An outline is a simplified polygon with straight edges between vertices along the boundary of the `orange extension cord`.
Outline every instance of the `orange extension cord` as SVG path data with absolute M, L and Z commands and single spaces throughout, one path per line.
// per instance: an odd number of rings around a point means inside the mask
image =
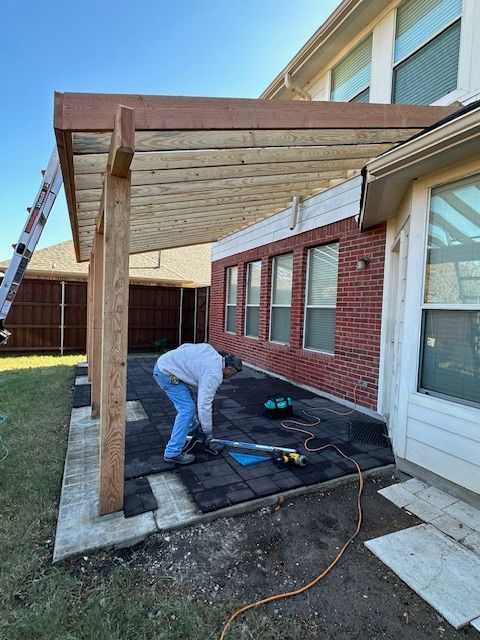
M 272 595 L 251 603 L 242 607 L 233 613 L 228 619 L 224 625 L 220 638 L 220 640 L 224 640 L 227 632 L 233 621 L 243 613 L 249 610 L 270 602 L 281 599 L 295 596 L 305 592 L 309 589 L 317 584 L 334 568 L 358 534 L 362 526 L 363 516 L 361 501 L 364 485 L 364 478 L 360 467 L 357 462 L 342 452 L 336 445 L 330 444 L 315 448 L 310 447 L 308 443 L 316 437 L 313 433 L 301 427 L 310 427 L 318 426 L 321 422 L 321 418 L 305 411 L 302 412 L 307 416 L 315 419 L 315 422 L 305 424 L 291 419 L 282 421 L 281 426 L 286 429 L 303 433 L 308 435 L 304 442 L 304 448 L 310 452 L 317 452 L 330 447 L 335 449 L 342 457 L 353 462 L 357 470 L 359 478 L 359 488 L 357 498 L 357 511 L 358 513 L 357 524 L 355 531 L 343 546 L 332 562 L 314 579 L 302 587 L 291 591 Z M 355 385 L 354 396 L 355 403 L 353 408 L 349 411 L 345 413 L 338 412 L 332 409 L 321 409 L 338 415 L 345 416 L 352 414 L 355 410 L 356 406 L 356 390 L 359 385 Z

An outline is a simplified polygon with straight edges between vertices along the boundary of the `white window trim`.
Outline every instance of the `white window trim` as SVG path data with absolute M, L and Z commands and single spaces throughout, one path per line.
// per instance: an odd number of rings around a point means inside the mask
M 479 409 L 479 405 L 470 401 L 423 388 L 420 384 L 423 360 L 423 341 L 424 319 L 424 311 L 429 310 L 479 311 L 479 305 L 471 304 L 454 304 L 424 303 L 427 272 L 428 235 L 432 190 L 437 187 L 444 186 L 466 179 L 471 178 L 480 173 L 480 170 L 464 176 L 453 178 L 436 183 L 432 181 L 427 185 L 426 204 L 425 229 L 423 241 L 423 264 L 419 326 L 419 335 L 417 351 L 416 379 L 416 384 L 415 393 L 423 397 L 433 398 L 463 406 Z
M 286 342 L 271 339 L 272 325 L 272 308 L 286 308 L 291 310 L 292 305 L 282 305 L 273 303 L 274 277 L 275 267 L 274 269 L 275 260 L 279 257 L 287 255 L 292 255 L 292 291 L 293 289 L 293 252 L 284 254 L 280 254 L 272 258 L 271 286 L 270 297 L 270 307 L 269 330 L 269 342 L 280 345 L 286 346 L 290 346 L 290 340 Z M 291 319 L 290 321 L 290 334 L 291 332 Z
M 237 270 L 237 298 L 238 298 L 238 265 L 233 265 L 226 268 L 226 296 L 225 301 L 224 324 L 224 332 L 232 335 L 236 335 L 236 327 L 234 331 L 227 330 L 228 308 L 231 307 L 237 307 L 237 300 L 236 300 L 234 304 L 228 302 L 229 297 L 230 283 L 230 278 L 229 276 L 230 270 L 236 268 Z
M 248 292 L 250 277 L 251 269 L 251 265 L 255 263 L 260 263 L 260 278 L 261 276 L 262 264 L 262 260 L 255 260 L 247 263 L 246 277 L 245 296 L 244 328 L 244 336 L 253 339 L 258 340 L 260 335 L 256 336 L 247 334 L 247 311 L 249 307 L 257 307 L 259 310 L 259 317 L 260 315 L 260 303 L 256 304 L 252 304 L 248 302 Z M 259 323 L 259 335 L 260 333 L 260 321 Z
M 461 95 L 456 96 L 456 91 L 460 94 L 464 93 L 460 88 L 461 81 L 462 43 L 462 39 L 463 21 L 465 9 L 465 0 L 462 0 L 462 10 L 457 17 L 452 19 L 432 36 L 423 42 L 415 49 L 397 61 L 395 61 L 395 45 L 396 41 L 397 17 L 398 9 L 402 2 L 395 8 L 394 17 L 394 27 L 392 53 L 391 89 L 390 102 L 393 104 L 395 86 L 394 79 L 395 71 L 397 67 L 414 55 L 421 49 L 427 45 L 458 21 L 461 23 L 460 30 L 460 37 L 459 54 L 457 78 L 457 87 L 444 96 L 436 100 L 433 104 L 440 104 L 448 97 L 447 105 L 453 100 Z
M 337 305 L 307 305 L 308 295 L 308 285 L 310 266 L 310 251 L 317 247 L 309 247 L 307 254 L 307 263 L 305 285 L 304 305 L 304 309 L 302 345 L 302 349 L 309 352 L 317 353 L 329 356 L 334 356 L 336 351 L 325 351 L 305 346 L 306 336 L 307 309 L 324 308 L 331 308 L 336 309 Z M 337 274 L 337 282 L 338 280 L 338 272 Z

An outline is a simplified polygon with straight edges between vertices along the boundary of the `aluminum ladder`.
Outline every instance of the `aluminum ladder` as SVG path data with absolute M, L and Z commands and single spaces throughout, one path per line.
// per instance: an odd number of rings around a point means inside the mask
M 0 283 L 0 345 L 5 345 L 11 334 L 4 326 L 8 313 L 15 298 L 27 267 L 40 237 L 63 181 L 59 161 L 57 149 L 55 148 L 51 156 L 47 169 L 43 172 L 42 183 L 33 204 L 32 208 L 28 209 L 29 214 L 18 242 L 14 247 L 13 257 L 3 279 Z

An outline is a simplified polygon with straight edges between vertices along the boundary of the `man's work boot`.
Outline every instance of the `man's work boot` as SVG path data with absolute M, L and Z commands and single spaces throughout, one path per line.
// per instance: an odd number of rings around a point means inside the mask
M 182 452 L 176 456 L 171 458 L 164 456 L 164 461 L 168 463 L 186 465 L 193 463 L 195 460 L 195 456 L 192 454 L 184 453 Z

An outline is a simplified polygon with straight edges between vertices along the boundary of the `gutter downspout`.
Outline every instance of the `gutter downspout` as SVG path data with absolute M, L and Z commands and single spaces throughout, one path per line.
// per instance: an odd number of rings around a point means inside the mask
M 288 90 L 293 92 L 300 96 L 302 100 L 308 101 L 312 101 L 311 95 L 302 89 L 297 85 L 293 82 L 292 78 L 291 73 L 287 71 L 284 76 L 284 85 Z

